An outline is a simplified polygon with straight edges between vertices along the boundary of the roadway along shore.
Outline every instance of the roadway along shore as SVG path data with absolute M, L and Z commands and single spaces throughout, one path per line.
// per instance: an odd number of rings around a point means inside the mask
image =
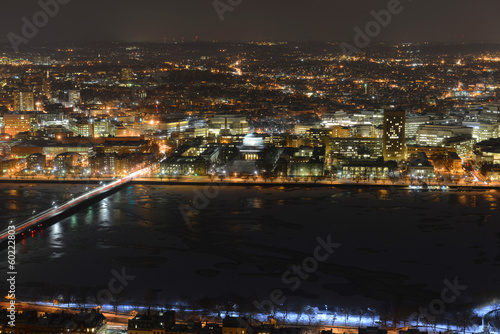
M 372 181 L 336 180 L 308 181 L 293 181 L 295 180 L 288 181 L 276 180 L 272 181 L 261 178 L 254 179 L 244 179 L 232 177 L 221 180 L 220 178 L 212 178 L 201 176 L 196 177 L 164 178 L 137 178 L 131 181 L 130 184 L 157 185 L 204 185 L 212 183 L 221 185 L 234 186 L 273 186 L 296 187 L 341 187 L 345 186 L 354 187 L 378 187 L 385 188 L 389 187 L 406 188 L 420 186 L 414 181 L 413 185 L 407 182 L 401 181 L 392 182 L 387 180 L 383 181 L 380 180 L 376 182 Z M 97 184 L 101 182 L 110 182 L 117 179 L 105 178 L 87 178 L 83 179 L 77 178 L 54 179 L 40 178 L 33 178 L 16 179 L 5 177 L 0 177 L 0 183 L 39 184 Z M 500 188 L 500 181 L 487 183 L 479 182 L 468 183 L 460 182 L 459 183 L 433 182 L 427 184 L 433 190 L 437 187 L 448 187 L 451 189 L 462 189 L 466 188 L 475 189 L 496 189 Z

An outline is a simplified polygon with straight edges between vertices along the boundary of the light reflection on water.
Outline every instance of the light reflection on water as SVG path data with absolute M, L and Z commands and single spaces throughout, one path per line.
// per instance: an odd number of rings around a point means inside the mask
M 87 208 L 87 214 L 86 214 L 84 219 L 86 224 L 89 225 L 94 221 L 95 211 L 94 213 L 94 208 L 95 207 L 91 206 Z
M 387 189 L 379 189 L 377 199 L 380 200 L 386 200 L 390 195 L 390 191 Z
M 21 208 L 18 201 L 12 200 L 7 203 L 7 209 L 13 211 L 17 211 L 21 209 Z
M 19 190 L 15 189 L 12 189 L 7 191 L 9 197 L 19 197 L 21 196 L 21 192 Z
M 254 197 L 248 197 L 250 198 L 246 198 L 245 203 L 247 207 L 251 208 L 262 209 L 264 205 L 264 200 L 260 198 Z
M 497 203 L 500 199 L 500 191 L 494 189 L 474 191 L 462 191 L 454 190 L 433 192 L 417 191 L 413 191 L 402 189 L 361 189 L 353 191 L 349 190 L 344 190 L 331 196 L 335 198 L 341 197 L 356 198 L 365 194 L 375 194 L 377 200 L 393 200 L 396 198 L 400 198 L 406 200 L 410 198 L 414 201 L 440 203 L 445 204 L 458 205 L 471 208 L 487 208 L 494 211 L 498 205 Z
M 390 222 L 400 221 L 402 234 L 413 230 L 412 237 L 426 241 L 435 237 L 439 239 L 436 243 L 451 245 L 450 251 L 464 249 L 462 239 L 456 238 L 461 247 L 453 248 L 453 241 L 441 237 L 453 233 L 451 238 L 462 235 L 453 229 L 468 226 L 483 228 L 477 238 L 484 238 L 486 230 L 496 222 L 490 215 L 477 215 L 496 206 L 496 201 L 500 198 L 498 191 L 458 192 L 411 192 L 403 189 L 377 188 L 358 189 L 354 188 L 295 189 L 261 188 L 221 189 L 219 196 L 210 200 L 209 204 L 191 219 L 191 224 L 185 224 L 179 212 L 179 203 L 186 203 L 193 198 L 193 188 L 131 186 L 120 191 L 63 221 L 48 228 L 42 234 L 22 240 L 22 249 L 31 256 L 39 249 L 45 251 L 43 259 L 70 261 L 80 253 L 90 249 L 95 245 L 104 256 L 99 261 L 116 265 L 112 251 L 126 254 L 137 261 L 142 256 L 162 256 L 168 259 L 167 263 L 181 263 L 194 267 L 184 271 L 179 269 L 179 280 L 192 277 L 195 269 L 212 268 L 213 263 L 231 261 L 245 266 L 244 274 L 267 276 L 266 270 L 245 272 L 247 266 L 260 266 L 279 271 L 280 257 L 291 258 L 294 252 L 298 252 L 294 261 L 301 261 L 304 256 L 293 247 L 310 239 L 314 241 L 319 233 L 345 232 L 345 247 L 352 256 L 362 253 L 356 260 L 379 256 L 396 248 L 395 243 L 403 238 L 389 234 L 399 229 Z M 373 224 L 374 213 L 387 218 L 387 232 L 383 224 Z M 425 271 L 425 261 L 432 262 L 432 257 L 425 253 L 417 270 Z M 386 249 L 378 246 L 373 240 L 386 238 L 390 241 Z M 453 213 L 455 209 L 472 215 L 462 215 L 457 220 Z M 316 222 L 324 211 L 324 222 Z M 432 208 L 446 208 L 447 212 L 441 212 Z M 196 257 L 207 261 L 198 265 Z M 363 251 L 356 250 L 357 244 L 362 244 Z M 404 266 L 397 262 L 391 262 L 395 267 Z M 282 246 L 286 240 L 292 240 L 289 245 Z M 434 252 L 433 245 L 429 240 L 429 249 Z M 291 253 L 285 253 L 286 246 L 291 249 Z M 160 276 L 166 272 L 153 271 Z M 366 249 L 376 250 L 367 254 Z M 342 219 L 334 219 L 338 213 Z M 493 245 L 490 240 L 486 247 Z M 260 252 L 266 256 L 256 256 Z M 426 211 L 419 208 L 431 208 Z
M 60 249 L 64 248 L 65 244 L 64 243 L 64 233 L 62 225 L 62 223 L 57 223 L 52 226 L 48 228 L 48 230 L 50 237 L 50 246 L 53 248 L 60 248 Z
M 73 232 L 75 231 L 77 226 L 78 226 L 76 215 L 73 215 L 71 218 L 71 227 Z
M 73 232 L 80 231 L 87 226 L 98 226 L 108 228 L 114 225 L 117 221 L 125 222 L 130 214 L 134 216 L 139 215 L 141 219 L 135 219 L 139 225 L 149 229 L 164 226 L 164 221 L 157 222 L 157 212 L 162 210 L 164 206 L 172 206 L 170 213 L 176 214 L 178 210 L 178 202 L 175 194 L 168 197 L 156 196 L 151 196 L 150 191 L 162 188 L 143 186 L 130 186 L 83 210 L 78 214 L 68 218 L 66 225 L 57 224 L 47 231 L 46 237 L 50 236 L 50 246 L 61 248 L 65 246 L 63 228 L 67 228 Z M 362 199 L 386 201 L 402 200 L 408 202 L 424 202 L 455 205 L 470 208 L 484 208 L 490 210 L 497 210 L 500 191 L 494 190 L 463 192 L 459 191 L 427 192 L 423 191 L 417 192 L 399 188 L 371 188 L 337 189 L 332 186 L 329 202 L 336 206 L 339 199 Z M 234 216 L 238 216 L 242 219 L 246 218 L 248 214 L 247 210 L 264 209 L 280 206 L 288 206 L 292 209 L 298 203 L 315 202 L 322 199 L 312 196 L 303 196 L 311 190 L 301 188 L 295 189 L 288 189 L 278 188 L 261 188 L 262 196 L 240 196 L 241 208 L 233 206 L 225 213 Z M 203 210 L 201 215 L 193 216 L 191 220 L 194 228 L 200 222 L 199 218 L 208 215 L 214 214 L 213 210 L 217 210 L 219 198 L 212 199 L 207 209 Z M 22 211 L 31 208 L 31 204 L 18 201 L 9 201 L 5 204 L 10 211 Z M 36 191 L 31 189 L 22 193 L 17 190 L 10 190 L 6 192 L 10 195 L 35 196 Z M 242 230 L 235 221 L 228 223 L 230 230 Z M 275 198 L 281 194 L 289 194 L 294 193 L 298 196 L 285 196 L 285 198 Z M 327 194 L 328 189 L 322 191 Z M 253 191 L 255 187 L 248 188 Z M 245 194 L 243 189 L 240 194 Z
M 110 205 L 110 199 L 111 198 L 107 197 L 100 202 L 99 213 L 99 220 L 102 221 L 109 221 L 111 218 L 110 210 L 111 212 Z
M 83 210 L 77 215 L 70 217 L 65 227 L 73 231 L 77 231 L 86 225 L 91 226 L 97 224 L 102 227 L 110 227 L 118 220 L 123 221 L 127 220 L 127 213 L 134 215 L 139 214 L 142 218 L 138 220 L 142 226 L 150 228 L 160 225 L 164 222 L 156 223 L 156 212 L 165 206 L 173 206 L 173 213 L 178 213 L 177 195 L 167 197 L 151 196 L 149 192 L 162 188 L 153 188 L 146 186 L 130 186 Z M 470 208 L 482 208 L 492 211 L 497 210 L 500 197 L 500 192 L 496 190 L 475 191 L 467 192 L 458 191 L 418 192 L 397 188 L 370 188 L 338 189 L 331 187 L 333 195 L 329 195 L 331 203 L 336 205 L 338 199 L 344 198 L 389 201 L 400 200 L 408 202 L 424 202 L 455 205 Z M 309 197 L 304 196 L 309 190 L 301 188 L 288 190 L 281 187 L 277 188 L 261 188 L 262 196 L 239 196 L 244 208 L 231 207 L 227 213 L 235 216 L 246 217 L 247 213 L 246 209 L 264 209 L 279 206 L 290 206 L 291 210 L 298 203 L 316 202 L 321 199 L 313 196 Z M 33 204 L 29 202 L 25 203 L 21 200 L 4 201 L 4 206 L 9 211 L 19 213 L 32 210 Z M 49 232 L 51 243 L 58 247 L 64 247 L 63 236 L 60 225 L 56 224 L 53 231 Z M 10 196 L 37 197 L 37 191 L 33 189 L 22 191 L 12 189 L 4 192 Z M 202 211 L 202 215 L 211 214 L 213 210 L 217 208 L 219 199 L 211 199 L 209 207 Z M 294 193 L 298 196 L 289 196 L 285 198 L 275 198 L 281 194 L 289 194 Z M 199 216 L 193 216 L 191 220 L 194 224 L 199 222 Z M 252 192 L 256 187 L 249 187 Z M 328 189 L 322 191 L 327 194 Z M 244 195 L 244 189 L 240 192 Z M 47 198 L 51 199 L 50 194 Z

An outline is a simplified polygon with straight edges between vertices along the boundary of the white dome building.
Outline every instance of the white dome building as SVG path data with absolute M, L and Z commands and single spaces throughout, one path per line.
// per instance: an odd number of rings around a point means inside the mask
M 246 135 L 243 139 L 243 143 L 242 148 L 248 148 L 261 149 L 264 147 L 265 141 L 264 137 L 255 133 L 253 133 Z

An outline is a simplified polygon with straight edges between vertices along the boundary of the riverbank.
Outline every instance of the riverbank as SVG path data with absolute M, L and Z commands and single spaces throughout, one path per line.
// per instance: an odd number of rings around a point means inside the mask
M 249 186 L 272 187 L 360 187 L 398 188 L 421 190 L 472 189 L 500 189 L 500 182 L 492 182 L 488 184 L 484 184 L 480 182 L 470 183 L 430 183 L 426 186 L 422 186 L 416 183 L 412 184 L 401 182 L 397 182 L 393 183 L 388 181 L 383 182 L 365 181 L 358 182 L 349 180 L 323 181 L 264 181 L 262 178 L 255 181 L 236 178 L 223 180 L 217 179 L 211 179 L 208 177 L 188 177 L 174 180 L 160 180 L 156 178 L 139 178 L 130 182 L 131 184 L 144 185 L 175 185 L 198 186 L 210 184 L 216 184 L 222 186 Z M 20 179 L 0 178 L 0 184 L 10 183 L 29 184 L 98 184 L 104 182 L 109 182 L 116 179 L 50 179 L 52 180 L 38 178 L 32 179 Z

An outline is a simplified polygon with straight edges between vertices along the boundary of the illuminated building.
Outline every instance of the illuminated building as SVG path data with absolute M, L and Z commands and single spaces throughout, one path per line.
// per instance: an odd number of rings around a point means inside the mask
M 246 135 L 243 139 L 243 147 L 262 149 L 263 149 L 265 142 L 265 137 L 254 133 Z
M 326 149 L 327 151 L 326 156 L 330 159 L 340 160 L 361 159 L 369 159 L 376 160 L 383 155 L 383 144 L 381 138 L 328 138 L 326 141 Z
M 22 132 L 31 132 L 31 124 L 34 119 L 33 115 L 27 114 L 4 114 L 4 132 L 12 136 L 14 136 Z
M 334 112 L 330 112 L 326 113 L 322 116 L 322 123 L 326 128 L 332 127 L 336 125 L 347 126 L 352 124 L 351 121 L 350 117 L 346 112 L 342 111 L 338 111 Z
M 96 155 L 89 158 L 89 166 L 92 174 L 111 175 L 116 175 L 116 167 L 117 153 L 104 153 L 106 154 L 101 153 Z
M 42 91 L 46 98 L 51 99 L 52 97 L 52 89 L 51 84 L 49 80 L 49 73 L 47 73 L 47 78 L 43 80 Z
M 464 159 L 468 159 L 473 158 L 474 154 L 474 147 L 477 141 L 469 135 L 462 135 L 464 136 L 459 136 L 446 139 L 443 142 L 446 147 L 453 148 L 460 157 Z
M 499 123 L 471 122 L 463 122 L 463 126 L 467 126 L 472 128 L 472 137 L 478 142 L 500 137 L 499 136 Z
M 28 157 L 27 162 L 27 168 L 30 170 L 43 170 L 45 167 L 46 162 L 46 158 L 43 154 L 37 153 L 39 154 L 33 154 Z
M 428 116 L 408 116 L 406 117 L 405 126 L 405 136 L 407 140 L 415 140 L 419 127 L 426 124 L 430 122 L 430 117 Z
M 478 143 L 475 147 L 477 152 L 477 161 L 483 164 L 500 165 L 500 139 L 492 139 Z
M 131 68 L 123 68 L 121 71 L 121 79 L 124 81 L 129 81 L 133 80 L 134 76 L 134 74 Z
M 345 178 L 350 178 L 357 179 L 355 178 L 378 179 L 383 179 L 388 178 L 391 170 L 391 167 L 388 162 L 380 161 L 371 161 L 361 160 L 359 161 L 351 161 L 343 165 L 341 171 L 341 176 Z
M 352 116 L 352 125 L 372 125 L 376 126 L 384 124 L 383 123 L 383 112 L 384 111 L 376 109 L 378 110 L 363 110 L 359 112 L 354 113 Z
M 189 122 L 187 121 L 179 121 L 179 122 L 159 123 L 159 126 L 157 126 L 158 131 L 159 130 L 165 130 L 172 133 L 175 132 L 182 132 L 187 130 Z
M 316 125 L 308 125 L 296 124 L 294 127 L 294 133 L 297 135 L 306 135 L 308 131 L 310 131 L 311 129 L 315 129 L 319 127 Z
M 238 153 L 233 160 L 228 163 L 227 168 L 227 173 L 245 173 L 252 174 L 256 171 L 260 170 L 262 164 L 263 154 L 265 146 L 265 137 L 258 134 L 252 133 L 247 135 L 243 138 L 243 142 L 241 146 L 237 146 Z
M 117 127 L 111 122 L 105 119 L 100 119 L 102 120 L 95 120 L 93 123 L 93 135 L 99 137 L 116 136 L 117 132 Z
M 481 121 L 488 122 L 496 123 L 496 122 L 500 121 L 500 104 L 496 103 L 496 104 L 492 105 L 494 104 L 487 105 L 482 108 L 480 117 Z
M 142 133 L 142 131 L 140 129 L 122 126 L 117 126 L 116 129 L 116 137 L 139 137 Z
M 160 170 L 163 175 L 198 175 L 198 176 L 207 174 L 207 162 L 201 157 L 174 157 L 168 159 L 160 164 Z
M 210 121 L 208 128 L 208 133 L 211 133 L 217 136 L 221 135 L 244 135 L 249 133 L 248 123 L 245 116 L 231 115 L 219 115 L 213 117 Z
M 322 125 L 326 128 L 332 128 L 336 126 L 351 127 L 359 125 L 376 126 L 382 125 L 383 121 L 383 114 L 382 110 L 362 110 L 356 112 L 353 114 L 349 114 L 343 111 L 337 111 L 333 113 L 325 113 L 322 117 Z
M 290 159 L 288 163 L 287 175 L 291 177 L 318 177 L 324 175 L 325 159 L 324 160 L 325 153 L 325 149 L 317 147 L 316 148 L 304 146 L 300 148 Z
M 120 155 L 116 153 L 99 153 L 89 158 L 89 166 L 92 174 L 99 175 L 126 175 L 141 167 L 144 161 L 148 159 L 148 154 L 122 154 Z
M 428 156 L 445 155 L 446 155 L 452 152 L 456 152 L 455 148 L 451 147 L 431 146 L 408 145 L 407 148 L 407 156 L 410 158 L 418 158 L 420 151 Z
M 69 172 L 72 168 L 76 166 L 79 161 L 81 157 L 81 155 L 75 152 L 66 152 L 58 155 L 54 158 L 54 171 L 61 173 Z
M 457 153 L 453 152 L 449 154 L 449 156 L 452 161 L 452 171 L 455 173 L 464 173 L 463 164 L 462 160 L 458 155 Z
M 331 136 L 332 134 L 332 130 L 330 129 L 318 129 L 312 128 L 306 132 L 306 137 L 305 139 L 309 140 L 310 143 L 321 143 L 324 137 Z M 270 142 L 271 144 L 272 140 L 270 137 Z
M 121 141 L 115 140 L 107 140 L 107 137 L 105 142 L 94 146 L 94 151 L 98 153 L 114 153 L 121 154 L 140 153 L 145 153 L 148 149 L 148 141 L 143 140 L 131 141 L 125 140 Z
M 417 132 L 416 143 L 417 145 L 426 146 L 444 146 L 444 143 L 447 139 L 459 136 L 472 136 L 472 128 L 466 126 L 456 125 L 422 125 Z
M 391 110 L 384 111 L 383 150 L 384 161 L 393 160 L 397 161 L 405 159 L 405 125 L 406 115 L 405 111 Z
M 333 127 L 332 136 L 334 138 L 349 138 L 351 134 L 350 128 L 348 127 L 338 126 L 338 125 Z
M 353 132 L 355 135 L 355 137 L 362 138 L 370 138 L 377 137 L 377 133 L 374 126 L 369 124 L 365 125 L 355 125 L 353 128 Z
M 42 152 L 49 159 L 58 155 L 62 153 L 70 152 L 74 152 L 86 157 L 92 150 L 92 143 L 74 143 L 69 143 L 65 144 L 57 143 L 37 144 L 41 146 Z
M 79 104 L 80 104 L 81 100 L 81 95 L 79 90 L 70 90 L 66 92 L 67 94 L 67 101 L 66 105 L 69 107 L 74 107 Z
M 72 123 L 71 126 L 72 131 L 74 132 L 76 136 L 87 137 L 93 137 L 94 135 L 94 123 L 91 121 L 83 120 L 85 121 L 80 121 L 76 123 Z
M 498 148 L 487 148 L 481 149 L 479 156 L 476 157 L 478 162 L 482 163 L 480 164 L 500 165 L 500 147 L 496 147 Z
M 434 167 L 428 159 L 426 154 L 422 152 L 418 152 L 418 158 L 414 159 L 411 159 L 408 168 L 408 173 L 411 177 L 419 179 L 426 179 L 434 177 Z
M 42 126 L 59 125 L 66 125 L 68 124 L 68 120 L 65 114 L 63 113 L 48 113 L 46 114 L 37 114 L 37 119 L 38 123 Z
M 35 110 L 34 105 L 34 97 L 33 92 L 18 92 L 14 93 L 14 104 L 13 102 L 14 111 L 33 111 Z
M 116 174 L 121 175 L 125 175 L 130 173 L 140 168 L 143 168 L 146 161 L 150 160 L 151 156 L 145 153 L 140 153 L 136 154 L 126 154 L 118 155 L 115 161 Z
M 486 172 L 486 177 L 492 181 L 500 181 L 500 167 L 495 166 L 491 166 Z

